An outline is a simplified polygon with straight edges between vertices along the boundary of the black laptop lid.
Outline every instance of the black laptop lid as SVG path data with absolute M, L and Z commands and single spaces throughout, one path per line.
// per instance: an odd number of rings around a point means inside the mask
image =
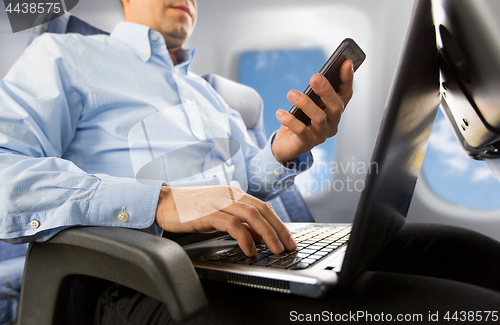
M 351 237 L 342 268 L 341 275 L 342 280 L 356 276 L 381 249 L 404 223 L 420 170 L 440 99 L 439 94 L 439 75 L 435 31 L 432 19 L 430 0 L 417 0 L 414 5 L 412 17 L 404 48 L 394 80 L 370 164 L 371 169 L 366 180 L 366 186 L 361 196 L 355 218 Z

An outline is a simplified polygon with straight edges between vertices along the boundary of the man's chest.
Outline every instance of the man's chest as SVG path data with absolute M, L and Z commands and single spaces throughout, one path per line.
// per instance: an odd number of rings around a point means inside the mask
M 212 138 L 231 138 L 231 130 L 227 111 L 202 80 L 194 80 L 187 76 L 179 75 L 175 72 L 144 64 L 137 66 L 129 65 L 127 69 L 117 63 L 92 70 L 83 77 L 83 84 L 86 94 L 84 108 L 77 126 L 77 131 L 67 153 L 78 152 L 83 165 L 93 164 L 103 162 L 123 161 L 127 155 L 134 169 L 144 163 L 143 160 L 155 158 L 193 143 L 202 142 Z

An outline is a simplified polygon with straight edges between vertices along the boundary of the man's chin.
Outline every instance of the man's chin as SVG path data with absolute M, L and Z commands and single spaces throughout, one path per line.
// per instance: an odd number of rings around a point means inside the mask
M 186 42 L 189 36 L 189 35 L 186 30 L 182 30 L 177 32 L 170 32 L 165 35 L 165 39 L 168 48 L 173 47 L 179 47 Z

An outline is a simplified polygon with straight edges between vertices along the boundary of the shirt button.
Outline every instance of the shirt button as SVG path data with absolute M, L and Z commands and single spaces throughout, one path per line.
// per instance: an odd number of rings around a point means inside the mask
M 176 70 L 173 70 L 173 73 L 176 74 L 177 74 Z
M 145 52 L 141 54 L 145 57 L 146 57 L 150 54 L 147 52 Z
M 38 220 L 34 220 L 29 223 L 29 224 L 31 228 L 36 229 L 40 226 L 40 222 Z
M 126 212 L 120 212 L 117 216 L 117 220 L 121 222 L 126 222 L 128 220 L 129 216 Z
M 151 36 L 152 41 L 157 41 L 159 39 L 158 35 L 153 33 Z
M 281 176 L 280 173 L 279 173 L 275 171 L 274 173 L 273 171 L 273 175 L 276 177 L 280 177 Z

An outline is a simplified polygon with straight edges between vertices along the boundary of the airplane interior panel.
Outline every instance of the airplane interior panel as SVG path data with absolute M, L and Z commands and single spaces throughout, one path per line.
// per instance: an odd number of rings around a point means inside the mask
M 419 237 L 403 238 L 426 227 L 436 230 L 465 228 L 456 232 L 477 235 L 500 254 L 500 115 L 498 81 L 500 35 L 498 0 L 61 0 L 74 8 L 55 20 L 44 11 L 40 17 L 49 21 L 14 33 L 12 4 L 19 0 L 4 0 L 6 11 L 0 4 L 0 210 L 0 279 L 5 281 L 1 261 L 17 259 L 17 291 L 9 306 L 15 320 L 18 304 L 48 306 L 41 317 L 55 317 L 51 324 L 60 322 L 62 315 L 50 315 L 52 302 L 62 307 L 61 292 L 68 293 L 75 272 L 125 285 L 165 303 L 176 320 L 191 317 L 206 307 L 204 291 L 214 282 L 316 298 L 361 279 L 375 280 L 378 289 L 389 298 L 408 289 L 414 306 L 440 296 L 440 280 L 445 280 L 443 295 L 450 292 L 471 293 L 466 299 L 476 303 L 474 287 L 492 291 L 499 302 L 500 283 L 495 275 L 487 285 L 454 277 L 458 272 L 434 276 L 423 267 L 413 273 L 396 269 L 388 256 L 412 249 L 421 238 L 433 240 L 424 230 Z M 69 20 L 76 17 L 83 35 L 111 33 L 118 24 L 126 31 L 116 43 L 123 52 L 106 52 L 114 41 L 88 43 L 117 60 L 98 66 L 92 73 L 79 75 L 78 67 L 62 76 L 76 85 L 65 90 L 75 96 L 51 96 L 64 108 L 72 99 L 85 114 L 67 110 L 40 110 L 28 91 L 18 88 L 12 67 L 20 57 L 39 58 L 29 43 L 54 26 L 54 33 L 69 33 Z M 311 90 L 317 81 L 311 78 L 345 39 L 353 39 L 367 56 L 354 74 L 352 98 L 341 115 L 337 133 L 300 152 L 283 137 L 290 130 L 279 121 L 294 105 L 289 90 Z M 192 34 L 174 33 L 183 46 L 171 51 L 168 35 L 148 26 L 126 24 L 121 1 L 139 1 L 160 4 L 191 22 Z M 16 170 L 40 158 L 41 163 L 54 160 L 56 182 L 66 175 L 88 177 L 99 183 L 124 181 L 118 192 L 87 181 L 70 186 L 47 186 L 65 192 L 77 189 L 77 199 L 59 196 L 45 205 L 45 198 L 28 197 L 28 205 L 6 199 L 41 190 L 44 179 Z M 59 225 L 49 214 L 22 214 L 38 204 L 52 212 L 68 203 L 87 205 L 103 187 L 103 197 L 137 202 L 141 213 L 127 206 L 108 204 L 84 206 L 85 214 L 96 206 L 113 219 L 86 220 L 63 209 L 69 225 Z M 249 205 L 261 203 L 250 194 L 271 204 L 239 213 L 256 213 L 241 219 L 224 216 L 229 224 L 223 231 L 212 223 L 196 222 L 200 217 L 212 221 L 244 201 Z M 275 248 L 260 231 L 250 229 L 263 219 L 277 237 Z M 153 200 L 141 200 L 123 188 L 134 185 L 145 193 L 156 185 Z M 133 109 L 135 104 L 141 107 L 140 115 L 108 113 L 107 109 Z M 415 291 L 406 275 L 432 279 Z M 3 319 L 4 292 L 14 289 L 0 281 L 0 325 Z M 53 125 L 42 120 L 46 111 L 66 122 Z M 47 289 L 47 301 L 32 301 L 41 287 Z M 443 243 L 456 250 L 470 237 Z M 431 70 L 414 69 L 418 54 Z M 269 164 L 275 169 L 256 172 L 254 163 Z M 62 282 L 59 292 L 48 290 L 50 280 Z M 50 255 L 58 272 L 51 271 L 42 254 Z M 119 272 L 94 275 L 94 269 L 107 270 L 119 266 Z M 51 59 L 51 69 L 74 61 Z M 49 275 L 46 283 L 37 279 L 37 268 Z M 157 284 L 150 274 L 165 274 L 166 281 Z M 81 55 L 81 61 L 94 67 L 92 55 Z M 287 191 L 260 188 L 261 184 L 286 187 Z M 395 273 L 398 278 L 378 278 L 377 272 Z M 437 42 L 413 51 L 423 39 Z M 114 137 L 130 122 L 133 126 L 127 134 Z M 82 91 L 80 82 L 88 77 L 89 92 Z M 135 224 L 144 210 L 148 223 Z M 74 149 L 74 145 L 90 151 L 88 157 Z M 450 306 L 463 296 L 451 293 Z M 26 319 L 39 317 L 25 307 Z M 33 177 L 39 186 L 18 179 Z M 234 224 L 246 235 L 237 239 Z M 370 301 L 354 306 L 380 307 Z M 123 69 L 115 64 L 122 60 L 131 64 Z M 64 260 L 76 258 L 73 270 Z M 72 50 L 58 55 L 76 58 Z M 393 308 L 405 299 L 396 296 Z M 119 126 L 118 118 L 131 118 Z M 159 215 L 169 212 L 163 224 Z M 127 234 L 124 228 L 141 229 Z

